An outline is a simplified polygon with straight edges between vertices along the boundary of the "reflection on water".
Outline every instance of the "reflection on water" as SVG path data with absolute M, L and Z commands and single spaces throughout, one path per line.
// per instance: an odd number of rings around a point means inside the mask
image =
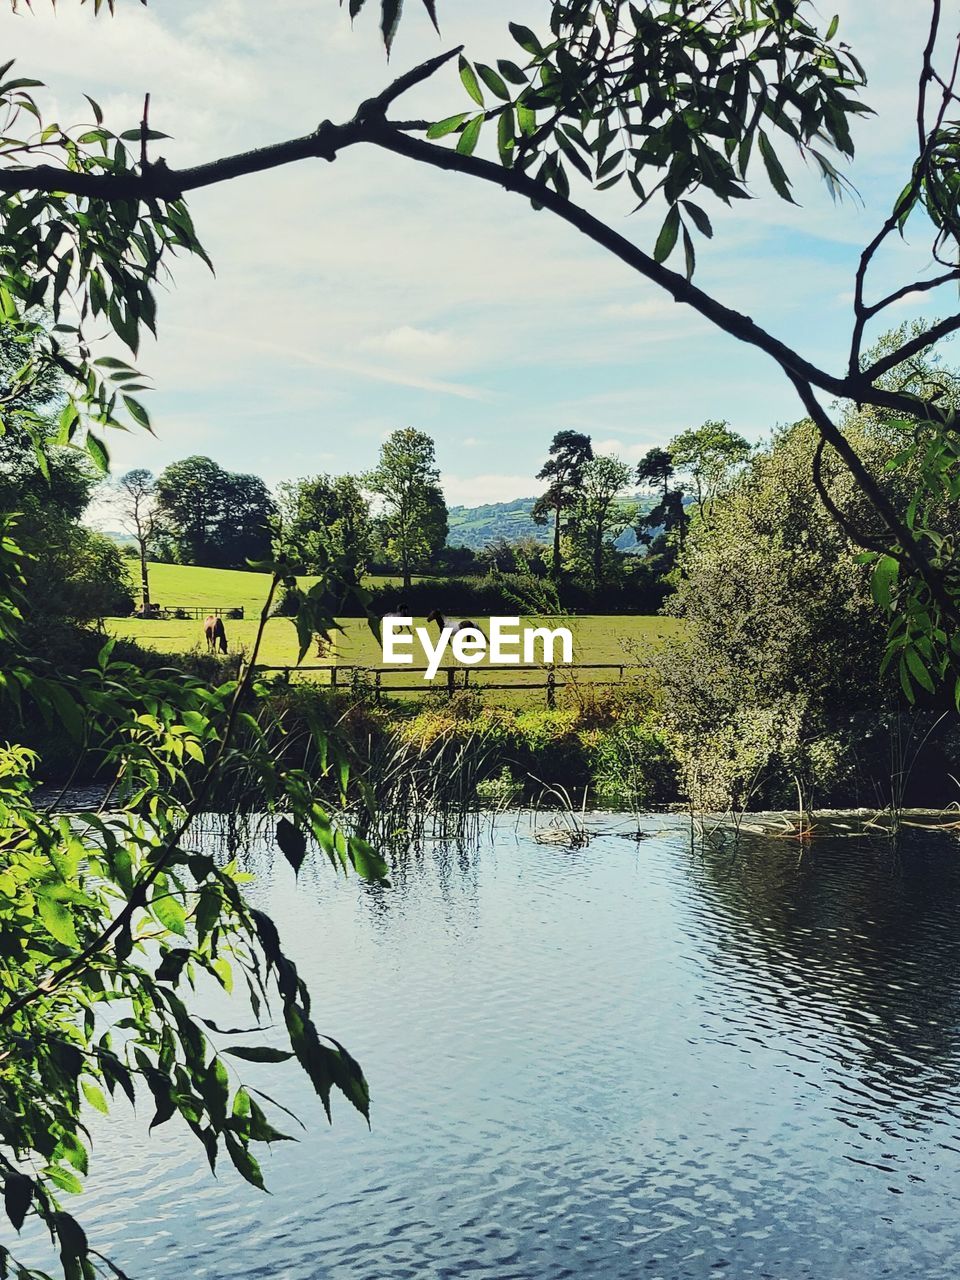
M 955 924 L 960 898 L 960 846 L 954 836 L 912 833 L 896 851 L 885 841 L 831 837 L 803 851 L 787 840 L 746 836 L 737 847 L 694 847 L 682 822 L 651 818 L 639 843 L 607 815 L 596 822 L 606 832 L 578 851 L 536 844 L 510 817 L 472 848 L 436 847 L 401 864 L 386 891 L 304 867 L 298 887 L 264 842 L 246 850 L 263 899 L 315 993 L 318 1024 L 344 1040 L 365 1065 L 374 1096 L 372 1131 L 343 1104 L 331 1129 L 296 1073 L 242 1063 L 244 1079 L 269 1089 L 307 1124 L 299 1144 L 280 1144 L 263 1161 L 272 1196 L 257 1194 L 228 1169 L 214 1182 L 192 1137 L 167 1124 L 144 1144 L 142 1123 L 123 1113 L 97 1128 L 96 1169 L 80 1210 L 96 1241 L 139 1280 L 249 1279 L 480 1277 L 812 1277 L 953 1277 L 960 1238 L 960 941 Z

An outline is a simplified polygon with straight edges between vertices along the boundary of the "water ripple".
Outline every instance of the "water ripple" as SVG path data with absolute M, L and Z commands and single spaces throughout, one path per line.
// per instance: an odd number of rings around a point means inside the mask
M 634 845 L 614 830 L 575 852 L 539 844 L 509 820 L 473 850 L 436 848 L 398 868 L 387 894 L 304 868 L 299 889 L 264 845 L 247 849 L 258 889 L 315 994 L 318 1022 L 349 1044 L 366 1068 L 374 1096 L 372 1132 L 343 1105 L 330 1128 L 298 1075 L 243 1064 L 248 1082 L 263 1083 L 307 1122 L 308 1133 L 264 1157 L 270 1198 L 254 1192 L 227 1170 L 214 1182 L 196 1143 L 171 1123 L 145 1139 L 145 1120 L 123 1111 L 95 1125 L 96 1169 L 79 1210 L 97 1243 L 138 1279 L 419 1280 L 423 1277 L 630 1277 L 822 1280 L 891 1276 L 938 1280 L 955 1274 L 960 1196 L 960 851 L 953 837 L 914 836 L 894 855 L 882 841 L 824 839 L 802 855 L 786 841 L 750 835 L 736 850 L 692 847 L 685 824 L 650 820 L 651 837 Z

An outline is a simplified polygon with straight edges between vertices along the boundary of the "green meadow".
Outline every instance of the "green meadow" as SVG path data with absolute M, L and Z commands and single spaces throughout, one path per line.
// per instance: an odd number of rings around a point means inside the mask
M 248 653 L 252 647 L 269 579 L 262 573 L 156 563 L 151 566 L 151 596 L 161 607 L 194 606 L 225 609 L 243 606 L 245 620 L 224 620 L 229 651 Z M 635 662 L 663 637 L 676 631 L 676 621 L 658 616 L 596 615 L 559 618 L 550 625 L 565 625 L 572 631 L 575 664 Z M 206 650 L 201 620 L 107 619 L 108 632 L 164 654 Z M 363 619 L 349 618 L 341 620 L 342 633 L 336 635 L 333 653 L 321 659 L 311 650 L 304 660 L 304 666 L 382 666 L 380 646 Z M 298 648 L 294 624 L 289 618 L 271 618 L 267 624 L 258 661 L 265 666 L 295 667 Z M 486 661 L 471 671 L 470 683 L 521 683 L 532 678 L 522 670 L 481 674 Z M 423 678 L 398 668 L 383 677 L 384 683 L 423 686 Z M 582 672 L 583 680 L 617 678 L 618 672 Z M 323 670 L 302 673 L 325 682 L 330 678 Z M 423 665 L 422 653 L 414 644 L 414 664 Z M 426 625 L 424 618 L 417 618 L 415 624 Z

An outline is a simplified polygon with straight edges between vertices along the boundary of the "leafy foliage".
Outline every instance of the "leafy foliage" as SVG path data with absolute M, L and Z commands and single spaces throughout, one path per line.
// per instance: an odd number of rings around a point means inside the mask
M 545 524 L 551 512 L 553 516 L 553 548 L 552 571 L 555 580 L 559 581 L 562 571 L 561 544 L 563 513 L 576 501 L 584 466 L 592 456 L 591 438 L 583 433 L 571 430 L 562 430 L 555 434 L 550 446 L 548 458 L 536 477 L 548 481 L 548 489 L 535 503 L 531 514 L 536 523 Z
M 714 503 L 730 484 L 750 454 L 750 445 L 743 437 L 732 431 L 727 421 L 709 420 L 698 428 L 686 430 L 675 437 L 667 447 L 674 469 L 687 479 L 687 488 L 693 494 L 700 520 L 708 521 Z
M 317 475 L 281 486 L 282 536 L 306 573 L 324 572 L 333 560 L 339 564 L 344 581 L 348 587 L 355 588 L 368 568 L 373 549 L 374 529 L 368 502 L 355 478 L 349 475 L 335 476 Z
M 833 43 L 836 21 L 824 36 L 806 16 L 810 6 L 757 0 L 745 5 L 735 0 L 646 0 L 642 3 L 577 0 L 551 6 L 549 31 L 539 34 L 519 23 L 509 24 L 521 60 L 500 59 L 495 67 L 460 58 L 460 75 L 466 92 L 481 111 L 449 118 L 433 126 L 428 137 L 455 134 L 462 155 L 475 151 L 483 124 L 495 120 L 501 163 L 528 172 L 566 198 L 575 173 L 602 191 L 626 180 L 639 210 L 661 197 L 667 209 L 653 252 L 656 262 L 664 262 L 682 245 L 688 279 L 695 269 L 694 234 L 712 237 L 710 217 L 699 200 L 708 195 L 726 204 L 751 197 L 750 182 L 759 164 L 778 197 L 792 202 L 791 185 L 777 148 L 785 143 L 818 168 L 835 196 L 846 184 L 832 157 L 854 155 L 848 117 L 870 110 L 850 94 L 866 82 L 862 67 L 846 46 Z
M 275 505 L 263 481 L 258 476 L 227 472 L 208 457 L 193 456 L 168 466 L 156 480 L 157 527 L 170 547 L 174 559 L 179 563 L 241 568 L 250 560 L 261 560 L 269 555 L 271 540 L 271 524 L 275 511 Z
M 607 559 L 619 560 L 609 540 L 617 536 L 632 523 L 636 516 L 636 506 L 616 501 L 631 479 L 631 469 L 617 457 L 595 455 L 583 465 L 580 482 L 571 517 L 572 539 L 576 553 L 586 562 L 596 584 L 601 587 L 607 578 Z
M 380 519 L 381 535 L 387 556 L 400 570 L 406 591 L 411 587 L 411 575 L 416 569 L 424 567 L 443 546 L 447 535 L 446 507 L 440 487 L 433 440 L 424 433 L 410 427 L 392 433 L 382 445 L 378 466 L 364 477 L 365 486 L 382 502 Z
M 819 438 L 813 424 L 805 420 L 782 432 L 750 461 L 728 495 L 717 500 L 710 522 L 693 523 L 682 561 L 683 573 L 670 606 L 686 623 L 685 634 L 653 659 L 664 681 L 664 713 L 681 764 L 684 787 L 697 809 L 719 809 L 795 805 L 797 786 L 808 805 L 824 799 L 878 803 L 890 789 L 890 726 L 897 717 L 901 683 L 894 671 L 881 672 L 886 642 L 885 599 L 870 594 L 858 547 L 829 515 L 815 486 L 811 466 Z M 883 525 L 834 454 L 824 454 L 818 476 L 827 498 L 863 536 L 879 536 Z M 844 434 L 877 471 L 898 455 L 905 439 L 902 425 L 868 412 L 847 415 Z M 886 472 L 885 492 L 899 510 L 910 502 L 912 475 L 893 467 Z M 925 695 L 924 713 L 934 720 L 943 707 Z
M 108 466 L 108 451 L 101 432 L 110 427 L 150 427 L 149 413 L 137 396 L 149 388 L 135 368 L 115 356 L 93 356 L 92 332 L 100 333 L 106 325 L 135 358 L 143 328 L 156 332 L 155 282 L 178 251 L 206 258 L 182 198 L 102 201 L 64 191 L 24 192 L 13 190 L 0 194 L 0 312 L 6 341 L 20 345 L 23 360 L 0 397 L 0 428 L 14 407 L 19 425 L 39 444 L 47 437 L 44 423 L 21 403 L 26 389 L 58 373 L 66 378 L 66 401 L 58 418 L 56 444 L 81 443 L 101 472 Z M 166 136 L 144 125 L 117 135 L 105 127 L 100 105 L 88 98 L 91 120 L 68 128 L 44 120 L 32 92 L 41 82 L 14 73 L 12 60 L 0 67 L 0 161 L 7 172 L 29 165 L 50 165 L 74 175 L 111 175 L 121 178 L 150 169 L 149 143 Z M 42 310 L 52 318 L 52 326 L 39 319 Z M 136 154 L 126 143 L 138 142 Z
M 0 748 L 0 959 L 4 972 L 0 1035 L 6 1048 L 0 1061 L 0 1168 L 8 1217 L 18 1229 L 29 1214 L 42 1218 L 57 1241 L 66 1278 L 94 1276 L 96 1255 L 60 1197 L 81 1191 L 91 1154 L 82 1107 L 107 1111 L 118 1098 L 152 1097 L 154 1127 L 178 1116 L 201 1142 L 212 1169 L 224 1153 L 247 1181 L 263 1186 L 254 1146 L 286 1139 L 229 1064 L 230 1057 L 258 1061 L 297 1059 L 329 1113 L 335 1089 L 367 1116 L 369 1097 L 362 1071 L 346 1049 L 316 1030 L 310 997 L 268 916 L 245 903 L 242 873 L 193 847 L 191 824 L 233 775 L 255 779 L 259 801 L 269 811 L 281 811 L 277 843 L 296 871 L 314 847 L 339 871 L 352 867 L 367 878 L 384 879 L 387 867 L 368 844 L 339 827 L 317 794 L 324 776 L 346 787 L 348 764 L 325 734 L 316 744 L 326 766 L 317 775 L 277 764 L 257 723 L 257 697 L 249 665 L 239 679 L 213 689 L 176 671 L 150 673 L 112 658 L 113 641 L 103 647 L 96 667 L 75 678 L 55 677 L 17 649 L 23 579 L 19 549 L 9 536 L 0 545 L 0 636 L 5 649 L 0 692 L 6 724 L 14 724 L 28 701 L 58 719 L 79 755 L 105 779 L 105 798 L 98 811 L 63 815 L 37 806 L 33 798 L 34 754 L 17 745 Z M 234 1034 L 191 1013 L 189 991 L 202 979 L 231 991 L 241 978 L 257 1023 L 275 1001 L 282 1012 L 288 1047 L 236 1044 Z

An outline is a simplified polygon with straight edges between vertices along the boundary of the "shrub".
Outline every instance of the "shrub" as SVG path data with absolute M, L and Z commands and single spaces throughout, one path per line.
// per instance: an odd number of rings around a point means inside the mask
M 628 799 L 634 807 L 643 808 L 666 803 L 677 797 L 677 762 L 663 732 L 643 723 L 626 722 L 618 724 L 609 731 L 596 735 L 591 761 L 593 782 L 598 792 Z

